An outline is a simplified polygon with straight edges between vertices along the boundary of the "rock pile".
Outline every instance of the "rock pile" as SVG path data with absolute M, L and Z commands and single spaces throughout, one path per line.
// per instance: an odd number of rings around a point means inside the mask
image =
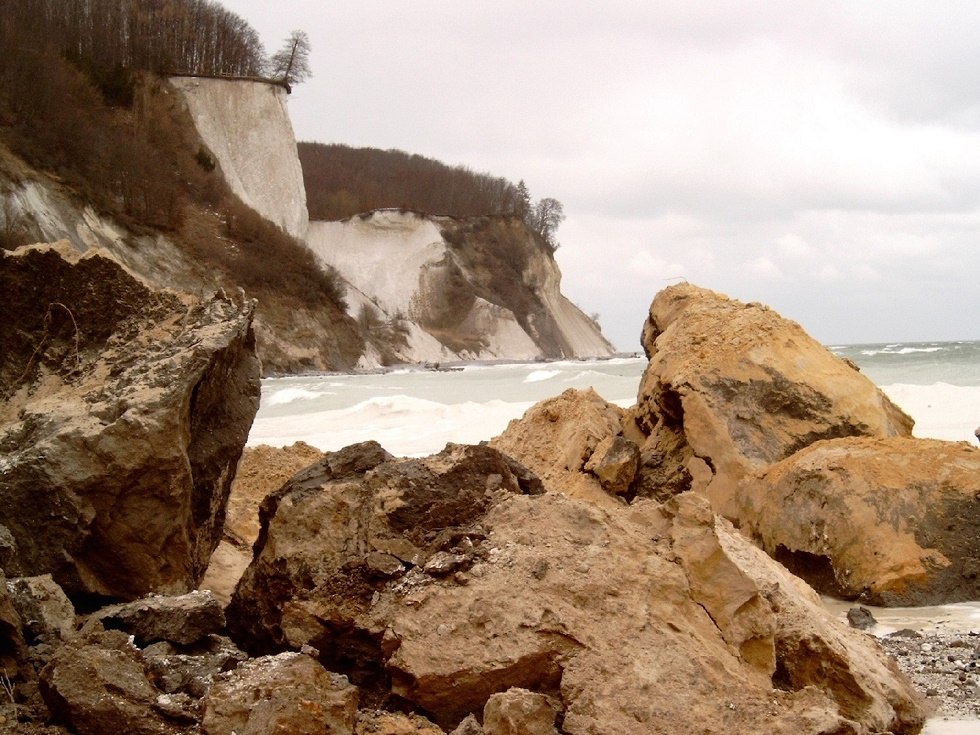
M 94 342 L 48 316 L 25 329 L 0 332 L 25 367 L 1 371 L 12 402 L 3 417 L 20 422 L 1 441 L 27 436 L 59 447 L 113 493 L 114 503 L 100 501 L 50 454 L 0 464 L 0 472 L 27 466 L 45 470 L 39 518 L 66 506 L 75 525 L 55 522 L 57 550 L 41 553 L 12 508 L 21 474 L 3 474 L 5 534 L 0 533 L 0 681 L 9 701 L 0 706 L 0 729 L 25 735 L 328 732 L 343 735 L 595 735 L 631 733 L 916 733 L 924 725 L 924 701 L 874 639 L 831 618 L 812 589 L 744 536 L 712 506 L 749 513 L 748 488 L 821 437 L 907 435 L 908 419 L 860 379 L 858 396 L 836 397 L 829 388 L 853 369 L 804 351 L 804 370 L 772 346 L 805 344 L 797 330 L 788 343 L 773 314 L 686 288 L 655 305 L 650 367 L 636 408 L 623 412 L 590 392 L 570 392 L 535 407 L 488 446 L 454 446 L 422 459 L 395 458 L 373 441 L 326 454 L 310 451 L 308 467 L 273 452 L 273 467 L 250 478 L 261 490 L 228 513 L 228 537 L 255 540 L 252 559 L 226 607 L 210 592 L 189 591 L 200 579 L 199 555 L 214 548 L 226 514 L 226 490 L 245 439 L 241 421 L 254 407 L 258 371 L 249 352 L 249 307 L 220 298 L 202 303 L 150 292 L 92 255 L 77 261 L 118 286 L 127 310 Z M 705 357 L 700 373 L 682 345 L 704 350 L 724 340 L 681 324 L 688 308 L 706 322 L 750 329 L 731 374 Z M 93 318 L 86 290 L 43 296 L 40 302 L 64 304 L 78 323 Z M 17 267 L 41 256 L 45 270 L 63 268 L 56 247 L 15 254 Z M 149 465 L 145 476 L 127 470 L 147 445 L 168 465 Z M 818 371 L 824 384 L 796 384 L 801 372 Z M 112 575 L 96 552 L 123 558 Z M 171 427 L 170 445 L 146 427 Z M 759 432 L 772 432 L 778 446 L 767 446 Z M 887 500 L 868 494 L 867 504 L 882 508 Z M 769 369 L 751 367 L 743 357 L 759 358 Z M 259 496 L 257 527 L 248 519 Z M 725 396 L 739 404 L 724 416 Z
M 944 716 L 955 719 L 980 719 L 980 632 L 933 631 L 925 634 L 909 630 L 902 630 L 882 638 L 880 642 L 884 649 L 896 659 L 903 671 L 907 673 L 920 691 L 925 693 L 929 705 L 936 708 Z
M 745 304 L 686 283 L 663 290 L 653 301 L 642 337 L 649 360 L 634 407 L 623 412 L 592 393 L 569 392 L 534 407 L 491 443 L 542 475 L 551 490 L 608 503 L 642 497 L 664 500 L 691 490 L 709 499 L 713 507 L 776 558 L 825 594 L 881 605 L 915 605 L 980 599 L 980 450 L 965 443 L 911 439 L 912 421 L 853 366 L 814 341 L 798 326 L 759 304 Z M 616 490 L 605 484 L 599 465 L 608 455 L 599 448 L 615 444 L 638 453 L 638 464 L 619 464 Z

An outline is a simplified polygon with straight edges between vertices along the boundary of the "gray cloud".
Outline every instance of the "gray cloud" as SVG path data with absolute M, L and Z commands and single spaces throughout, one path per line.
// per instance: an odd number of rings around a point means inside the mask
M 978 338 L 980 251 L 980 45 L 975 43 L 980 7 L 972 2 L 934 3 L 886 0 L 787 3 L 780 0 L 634 3 L 434 1 L 291 2 L 283 4 L 238 0 L 224 3 L 256 26 L 268 47 L 275 48 L 292 27 L 306 29 L 312 38 L 314 78 L 296 89 L 289 104 L 299 138 L 405 150 L 528 182 L 534 196 L 555 196 L 564 202 L 568 219 L 558 232 L 565 290 L 588 312 L 599 311 L 607 332 L 622 349 L 633 349 L 653 294 L 677 275 L 743 299 L 767 302 L 828 342 Z

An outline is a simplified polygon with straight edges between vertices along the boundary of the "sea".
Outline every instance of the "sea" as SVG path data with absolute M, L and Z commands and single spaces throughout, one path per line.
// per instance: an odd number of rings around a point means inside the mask
M 570 389 L 591 388 L 608 401 L 627 408 L 635 403 L 639 382 L 647 361 L 641 354 L 600 360 L 567 360 L 551 362 L 472 364 L 401 368 L 365 374 L 323 374 L 264 379 L 261 403 L 247 443 L 285 446 L 301 440 L 327 452 L 373 438 L 395 456 L 423 456 L 440 451 L 447 442 L 475 443 L 495 437 L 536 402 Z M 831 351 L 852 361 L 896 403 L 915 419 L 914 436 L 977 443 L 974 431 L 980 426 L 980 341 L 831 345 Z M 980 601 L 925 608 L 875 609 L 880 635 L 905 627 L 980 631 Z M 980 720 L 950 721 L 930 719 L 924 735 L 957 735 L 980 732 Z M 843 617 L 847 607 L 828 600 L 828 607 Z
M 591 388 L 608 401 L 624 407 L 635 404 L 639 381 L 648 361 L 641 355 L 599 360 L 453 365 L 433 368 L 407 367 L 366 374 L 321 374 L 264 379 L 260 407 L 247 443 L 285 446 L 301 440 L 328 452 L 372 438 L 396 456 L 423 456 L 440 451 L 447 442 L 474 443 L 494 437 L 536 402 L 572 388 Z M 943 342 L 836 345 L 829 348 L 837 354 L 851 360 L 896 403 L 915 419 L 915 437 L 975 442 L 974 431 L 980 424 L 980 341 Z

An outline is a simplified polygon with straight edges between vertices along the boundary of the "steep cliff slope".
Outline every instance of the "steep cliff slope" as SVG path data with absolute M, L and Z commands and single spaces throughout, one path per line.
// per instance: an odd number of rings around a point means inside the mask
M 187 77 L 171 77 L 168 81 L 189 111 L 199 135 L 219 165 L 225 182 L 244 203 L 295 237 L 302 238 L 305 234 L 308 219 L 302 171 L 296 152 L 296 142 L 287 109 L 285 88 L 258 81 Z
M 516 217 L 491 217 L 457 218 L 381 209 L 339 222 L 311 222 L 306 243 L 325 263 L 335 267 L 352 286 L 348 291 L 349 308 L 360 317 L 373 311 L 376 319 L 405 326 L 404 342 L 395 350 L 404 361 L 459 359 L 605 357 L 615 351 L 593 322 L 560 293 L 560 270 L 547 251 Z

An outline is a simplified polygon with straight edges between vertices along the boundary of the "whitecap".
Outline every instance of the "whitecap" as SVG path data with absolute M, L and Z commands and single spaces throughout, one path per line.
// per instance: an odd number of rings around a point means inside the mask
M 264 398 L 263 402 L 267 405 L 271 406 L 287 404 L 299 400 L 310 400 L 329 395 L 335 395 L 335 392 L 327 391 L 315 391 L 302 388 L 285 388 L 279 390 Z
M 549 380 L 561 374 L 561 370 L 535 370 L 526 376 L 523 382 L 526 383 L 531 383 Z

